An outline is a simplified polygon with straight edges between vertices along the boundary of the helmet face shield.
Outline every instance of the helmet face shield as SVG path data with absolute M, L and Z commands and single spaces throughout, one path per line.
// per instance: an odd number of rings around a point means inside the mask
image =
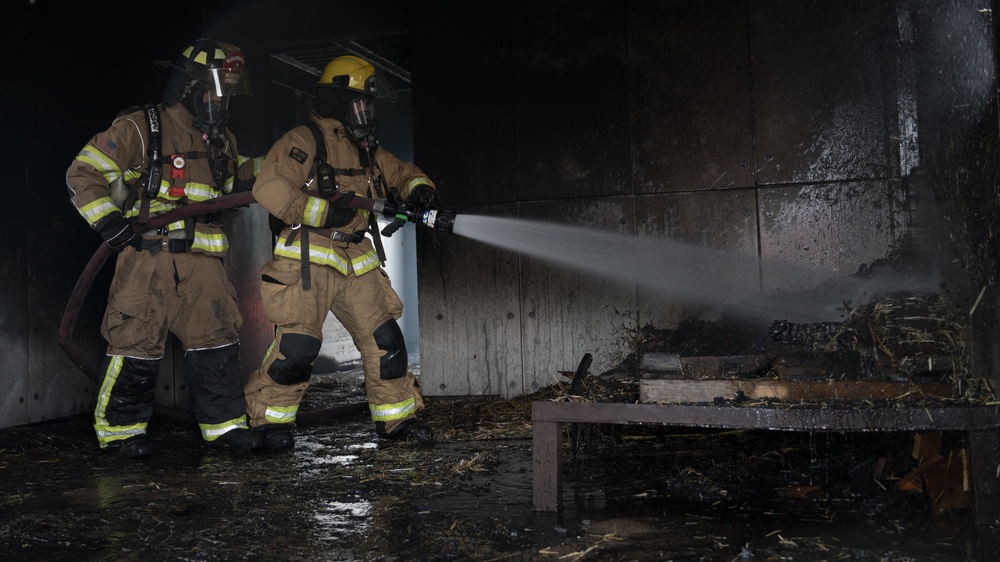
M 228 97 L 234 95 L 252 95 L 248 73 L 245 68 L 245 64 L 242 52 L 236 51 L 235 53 L 227 57 L 222 68 L 205 68 L 203 72 L 196 72 L 192 73 L 195 80 L 202 84 L 215 95 L 221 97 Z
M 244 53 L 234 45 L 209 39 L 200 39 L 185 48 L 175 64 L 164 60 L 155 63 L 175 69 L 163 98 L 164 105 L 170 105 L 199 89 L 210 92 L 221 98 L 237 95 L 252 95 L 251 84 Z M 200 100 L 192 100 L 192 105 L 198 104 Z

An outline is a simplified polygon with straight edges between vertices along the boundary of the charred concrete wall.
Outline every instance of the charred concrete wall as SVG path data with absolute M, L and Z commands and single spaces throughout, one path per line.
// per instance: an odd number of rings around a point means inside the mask
M 412 10 L 415 158 L 442 186 L 446 202 L 464 213 L 541 219 L 637 236 L 637 240 L 678 241 L 752 258 L 761 295 L 779 296 L 795 288 L 772 264 L 788 262 L 848 275 L 883 269 L 941 276 L 956 302 L 972 304 L 981 286 L 995 285 L 993 232 L 996 119 L 991 117 L 994 62 L 991 13 L 970 1 L 820 1 L 704 2 L 637 0 L 618 2 L 594 1 L 480 2 L 474 11 L 456 2 L 422 2 Z M 627 331 L 646 324 L 672 328 L 686 318 L 717 319 L 725 310 L 645 287 L 604 281 L 468 240 L 420 232 L 420 286 L 423 382 L 427 394 L 521 394 L 555 381 L 558 371 L 571 371 L 584 353 L 594 353 L 594 373 L 613 366 L 626 350 Z M 996 308 L 981 302 L 979 345 L 995 340 Z M 947 208 L 949 244 L 941 244 L 941 208 Z M 984 348 L 978 372 L 996 373 Z M 963 70 L 980 71 L 968 79 Z
M 997 240 L 1000 211 L 1000 144 L 998 140 L 998 120 L 995 47 L 997 30 L 992 15 L 996 13 L 997 2 L 981 6 L 959 1 L 943 2 L 920 1 L 914 4 L 914 40 L 917 46 L 915 58 L 921 111 L 919 125 L 923 131 L 922 142 L 929 193 L 941 210 L 936 224 L 932 224 L 942 265 L 942 286 L 968 313 L 968 340 L 973 371 L 976 376 L 1000 383 L 1000 351 L 997 334 L 1000 323 L 997 288 L 1000 277 Z

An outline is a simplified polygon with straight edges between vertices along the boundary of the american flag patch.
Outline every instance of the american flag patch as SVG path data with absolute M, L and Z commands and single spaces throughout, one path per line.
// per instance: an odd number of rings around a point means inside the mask
M 115 152 L 118 146 L 111 139 L 105 136 L 101 136 L 94 143 L 96 147 L 109 156 L 112 156 Z

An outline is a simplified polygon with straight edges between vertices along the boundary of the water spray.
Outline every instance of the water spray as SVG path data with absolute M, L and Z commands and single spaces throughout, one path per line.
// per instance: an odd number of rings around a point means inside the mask
M 937 292 L 936 276 L 929 274 L 903 274 L 892 271 L 880 271 L 870 277 L 861 278 L 803 264 L 762 259 L 752 253 L 727 251 L 670 240 L 644 238 L 624 233 L 517 218 L 463 215 L 453 226 L 454 233 L 487 244 L 608 279 L 664 292 L 691 302 L 722 307 L 728 312 L 755 322 L 768 323 L 778 319 L 800 322 L 839 322 L 847 319 L 846 303 L 853 307 L 889 291 Z M 762 292 L 766 285 L 788 287 L 781 291 Z

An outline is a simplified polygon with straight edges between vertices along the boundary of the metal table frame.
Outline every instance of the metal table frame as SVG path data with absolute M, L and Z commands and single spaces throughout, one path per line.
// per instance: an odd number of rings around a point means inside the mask
M 980 526 L 1000 520 L 1000 408 L 991 406 L 907 407 L 878 407 L 859 409 L 839 409 L 752 407 L 679 404 L 675 405 L 546 401 L 532 403 L 533 443 L 533 500 L 535 512 L 556 512 L 562 509 L 563 475 L 563 423 L 586 423 L 632 425 L 657 425 L 727 429 L 762 429 L 784 431 L 833 432 L 921 431 L 961 431 L 966 433 L 972 491 L 974 521 Z

